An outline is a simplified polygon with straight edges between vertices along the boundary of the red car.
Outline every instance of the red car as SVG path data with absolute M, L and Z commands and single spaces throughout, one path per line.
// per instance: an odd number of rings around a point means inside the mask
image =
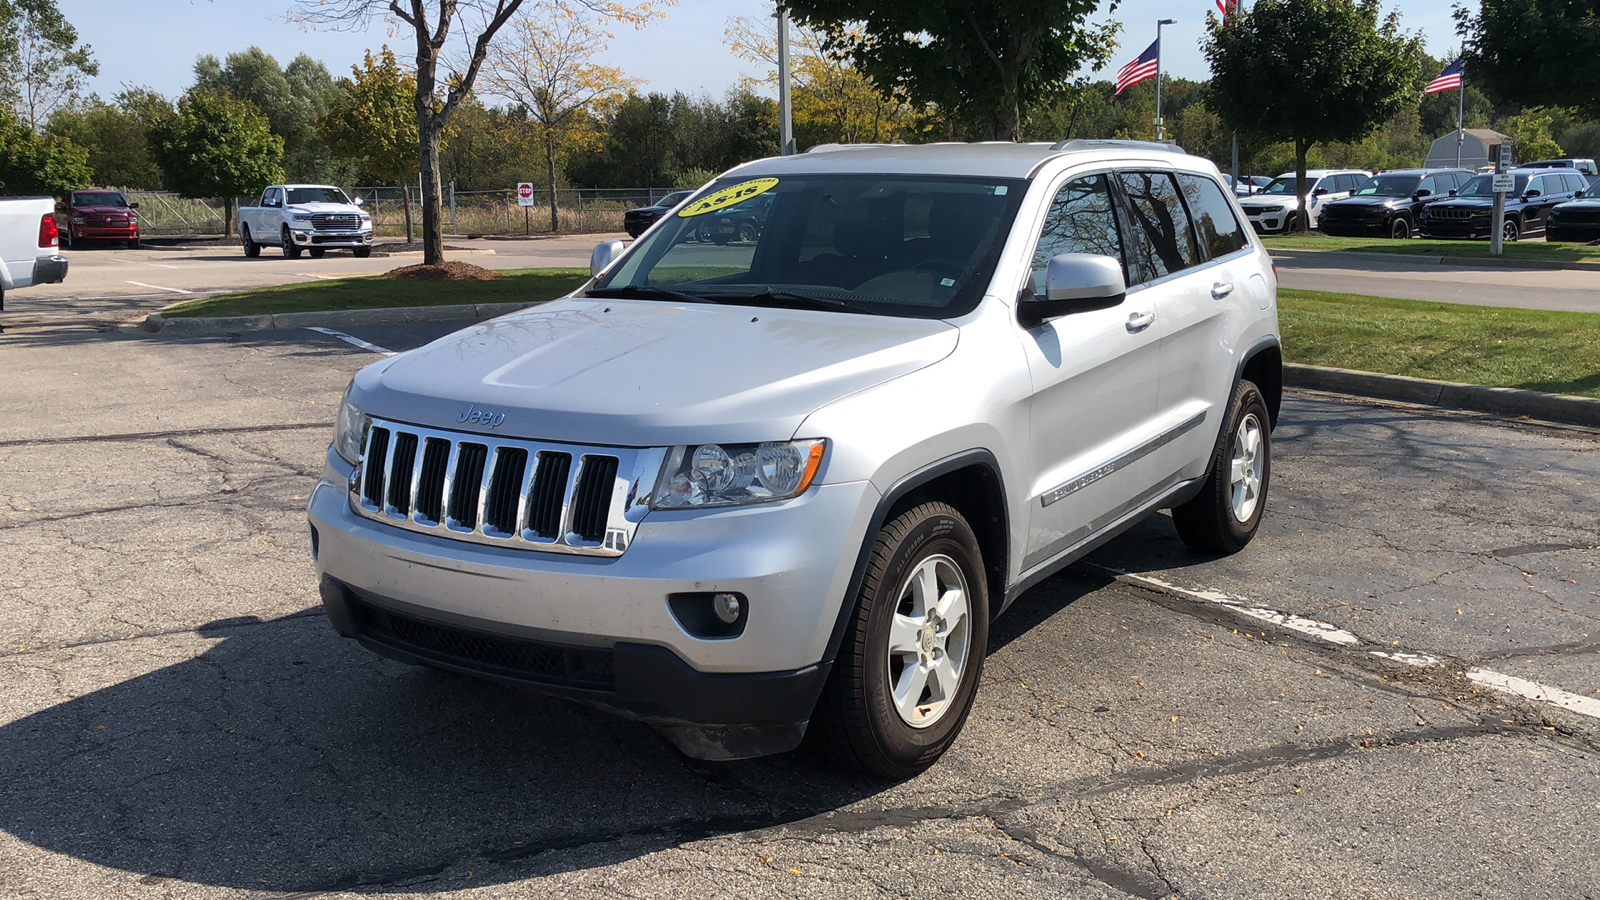
M 109 190 L 82 190 L 70 192 L 65 202 L 56 205 L 57 220 L 60 242 L 63 247 L 78 247 L 93 241 L 125 241 L 129 249 L 137 249 L 140 245 L 139 221 L 137 213 L 138 203 L 128 203 L 120 192 Z

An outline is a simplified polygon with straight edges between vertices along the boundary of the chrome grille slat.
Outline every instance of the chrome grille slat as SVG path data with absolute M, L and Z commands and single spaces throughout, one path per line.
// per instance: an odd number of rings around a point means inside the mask
M 609 557 L 620 556 L 632 542 L 634 533 L 648 508 L 649 496 L 666 455 L 665 449 L 591 447 L 432 429 L 373 419 L 361 460 L 349 480 L 350 506 L 358 515 L 402 529 L 449 539 L 534 551 Z
M 358 214 L 319 213 L 312 215 L 310 221 L 315 230 L 353 230 L 358 228 L 361 221 Z

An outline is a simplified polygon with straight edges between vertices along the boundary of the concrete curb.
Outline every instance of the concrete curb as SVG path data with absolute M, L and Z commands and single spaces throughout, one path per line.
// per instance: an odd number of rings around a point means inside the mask
M 371 309 L 340 311 L 288 313 L 255 316 L 168 318 L 159 313 L 149 315 L 140 323 L 126 323 L 118 328 L 124 331 L 166 332 L 178 334 L 211 334 L 294 329 L 315 326 L 337 328 L 346 326 L 454 321 L 493 318 L 540 304 L 545 301 L 522 303 L 461 304 L 426 307 Z
M 1380 262 L 1463 267 L 1542 270 L 1600 271 L 1600 263 L 1565 262 L 1561 261 L 1463 257 L 1290 249 L 1268 249 L 1271 256 L 1292 259 L 1320 259 L 1336 262 Z
M 1284 377 L 1286 386 L 1517 417 L 1523 416 L 1546 421 L 1600 428 L 1600 400 L 1518 389 L 1481 386 L 1308 365 L 1284 364 Z

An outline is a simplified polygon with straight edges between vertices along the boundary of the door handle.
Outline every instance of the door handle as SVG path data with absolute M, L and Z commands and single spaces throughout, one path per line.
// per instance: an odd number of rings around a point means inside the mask
M 1155 314 L 1148 312 L 1135 312 L 1130 315 L 1126 323 L 1126 328 L 1129 333 L 1138 333 L 1148 328 L 1155 320 Z
M 1234 285 L 1230 282 L 1218 282 L 1211 288 L 1211 294 L 1215 300 L 1221 300 L 1229 296 L 1234 291 Z

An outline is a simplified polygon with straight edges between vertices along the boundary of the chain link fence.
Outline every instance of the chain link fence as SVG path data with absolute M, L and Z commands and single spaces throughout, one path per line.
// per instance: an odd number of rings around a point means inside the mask
M 522 206 L 515 190 L 460 192 L 447 185 L 442 210 L 447 233 L 459 236 L 550 234 L 550 190 L 535 190 L 532 206 Z M 554 192 L 560 233 L 601 233 L 622 231 L 625 210 L 649 206 L 678 188 L 630 188 L 626 189 L 559 189 Z M 128 202 L 140 204 L 141 232 L 153 236 L 223 236 L 225 229 L 223 202 L 219 199 L 188 199 L 171 192 L 122 190 Z M 355 187 L 351 192 L 352 198 L 360 196 L 379 236 L 406 237 L 405 198 L 410 197 L 413 229 L 420 236 L 421 224 L 420 191 L 416 188 L 386 187 Z M 257 198 L 238 198 L 235 207 L 253 205 Z

